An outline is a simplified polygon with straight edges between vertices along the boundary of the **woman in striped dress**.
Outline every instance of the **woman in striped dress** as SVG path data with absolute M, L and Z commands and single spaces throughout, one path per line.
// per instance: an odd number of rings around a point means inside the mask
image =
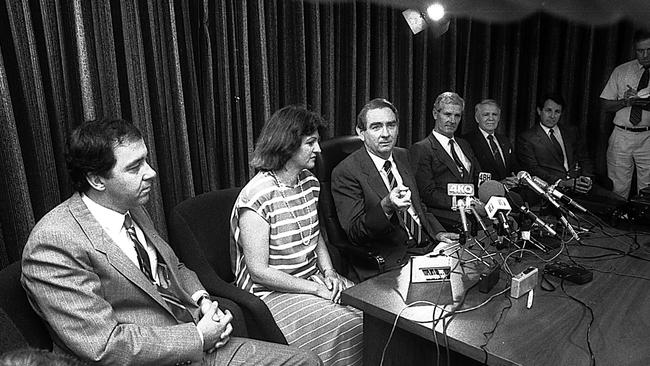
M 234 206 L 231 217 L 231 256 L 236 285 L 258 296 L 266 303 L 289 344 L 314 351 L 326 365 L 360 365 L 362 361 L 363 338 L 362 329 L 363 316 L 359 310 L 339 304 L 341 291 L 354 284 L 334 271 L 326 245 L 320 234 L 317 207 L 320 188 L 318 181 L 308 169 L 313 168 L 319 148 L 319 129 L 323 124 L 322 117 L 300 106 L 288 106 L 277 111 L 264 126 L 256 145 L 251 164 L 258 172 L 242 190 Z

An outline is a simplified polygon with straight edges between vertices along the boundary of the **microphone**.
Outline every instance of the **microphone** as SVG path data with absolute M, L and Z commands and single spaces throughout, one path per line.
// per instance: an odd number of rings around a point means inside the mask
M 557 236 L 557 235 L 556 231 L 552 228 L 545 222 L 539 218 L 536 214 L 531 211 L 524 205 L 523 205 L 519 207 L 520 210 L 531 219 L 538 225 L 542 227 L 552 236 Z
M 562 202 L 582 212 L 583 213 L 587 213 L 587 209 L 582 206 L 578 203 L 566 195 L 565 195 L 555 188 L 557 185 L 550 185 L 546 182 L 540 178 L 536 176 L 532 177 L 533 181 L 543 189 L 556 198 Z
M 523 182 L 538 194 L 546 198 L 555 208 L 560 209 L 560 205 L 545 191 L 533 180 L 528 172 L 524 171 L 520 171 L 517 175 L 520 184 L 523 179 Z
M 466 211 L 466 204 L 465 200 L 461 199 L 457 199 L 457 207 L 460 215 L 463 231 L 465 233 L 469 232 Z
M 488 233 L 487 228 L 481 217 L 481 216 L 478 211 L 475 207 L 479 201 L 475 199 L 467 199 L 471 201 L 470 202 L 469 208 L 476 220 L 479 224 L 484 233 Z M 484 207 L 483 207 L 478 206 L 479 210 L 483 210 L 484 216 L 486 215 Z
M 509 232 L 510 227 L 508 221 L 506 217 L 511 211 L 511 207 L 506 198 L 497 196 L 492 196 L 488 201 L 485 206 L 485 208 L 489 218 L 492 219 L 496 218 L 505 231 Z
M 519 195 L 511 194 L 506 188 L 506 196 L 513 205 L 515 209 L 522 213 L 530 218 L 533 222 L 542 227 L 552 236 L 557 236 L 556 231 L 552 228 L 545 222 L 537 216 L 534 212 L 530 211 L 526 204 Z

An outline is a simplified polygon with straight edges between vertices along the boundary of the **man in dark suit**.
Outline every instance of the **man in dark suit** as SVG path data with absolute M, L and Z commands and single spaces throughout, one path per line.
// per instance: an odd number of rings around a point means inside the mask
M 68 353 L 88 362 L 107 365 L 199 364 L 204 365 L 321 364 L 315 355 L 288 346 L 232 337 L 232 315 L 210 298 L 194 272 L 181 264 L 172 249 L 157 232 L 143 205 L 148 202 L 156 173 L 147 162 L 147 149 L 139 130 L 129 122 L 122 120 L 102 120 L 83 123 L 71 135 L 68 148 L 68 167 L 77 193 L 44 216 L 34 228 L 23 251 L 22 264 L 22 284 L 34 309 L 45 321 L 54 340 L 54 351 Z
M 583 139 L 579 138 L 576 130 L 570 126 L 559 125 L 565 105 L 564 99 L 558 94 L 549 93 L 544 95 L 539 99 L 536 111 L 540 121 L 517 137 L 517 153 L 521 168 L 533 176 L 537 176 L 550 184 L 557 183 L 559 189 L 569 193 L 585 194 L 608 197 L 614 199 L 620 199 L 619 196 L 594 183 L 594 168 Z
M 443 232 L 443 228 L 434 216 L 426 211 L 420 200 L 419 194 L 409 166 L 407 150 L 395 147 L 399 129 L 399 122 L 396 109 L 388 100 L 378 98 L 368 102 L 358 114 L 356 131 L 363 141 L 365 147 L 354 152 L 341 162 L 332 172 L 332 194 L 336 207 L 338 218 L 352 245 L 364 248 L 374 257 L 373 261 L 368 261 L 357 258 L 350 258 L 353 267 L 359 278 L 363 280 L 387 270 L 406 264 L 409 253 L 422 254 L 432 251 L 439 242 L 454 243 L 459 235 Z M 369 266 L 376 261 L 379 266 Z
M 464 139 L 468 141 L 481 167 L 482 172 L 487 172 L 491 174 L 491 179 L 502 182 L 507 188 L 514 188 L 517 184 L 516 174 L 518 168 L 516 159 L 513 155 L 512 145 L 507 137 L 496 132 L 500 119 L 501 109 L 497 102 L 491 99 L 486 99 L 475 105 L 475 119 L 477 123 L 477 129 L 463 136 Z
M 444 223 L 449 228 L 460 221 L 460 216 L 457 211 L 452 211 L 452 197 L 447 194 L 447 183 L 467 183 L 476 184 L 481 167 L 472 149 L 467 141 L 461 138 L 456 138 L 454 134 L 461 120 L 464 105 L 464 101 L 458 94 L 451 92 L 444 92 L 437 97 L 432 112 L 435 123 L 432 133 L 410 147 L 410 157 L 418 188 L 421 194 L 422 200 L 427 207 L 435 210 L 436 216 L 441 219 L 444 214 Z

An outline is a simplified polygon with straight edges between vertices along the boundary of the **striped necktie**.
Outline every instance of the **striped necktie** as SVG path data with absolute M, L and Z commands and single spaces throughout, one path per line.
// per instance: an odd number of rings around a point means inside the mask
M 422 231 L 420 226 L 415 220 L 408 210 L 404 210 L 399 213 L 400 220 L 408 235 L 410 239 L 414 239 L 418 244 L 422 244 Z M 392 163 L 388 160 L 386 160 L 383 166 L 383 168 L 387 176 L 390 188 L 390 190 L 394 189 L 397 185 L 396 179 L 392 172 Z
M 150 258 L 144 246 L 140 241 L 137 236 L 132 219 L 129 213 L 126 213 L 123 225 L 133 243 L 135 248 L 140 269 L 151 282 L 151 283 L 155 285 L 159 293 L 169 306 L 176 318 L 181 321 L 186 323 L 195 321 L 187 308 L 178 297 L 173 294 L 169 289 L 161 286 L 155 282 L 152 272 Z M 166 266 L 163 266 L 163 269 L 167 270 Z
M 452 157 L 457 166 L 458 170 L 460 174 L 461 178 L 464 178 L 468 173 L 465 167 L 459 157 L 455 149 L 454 142 L 456 142 L 452 139 L 449 139 L 450 151 L 451 151 Z

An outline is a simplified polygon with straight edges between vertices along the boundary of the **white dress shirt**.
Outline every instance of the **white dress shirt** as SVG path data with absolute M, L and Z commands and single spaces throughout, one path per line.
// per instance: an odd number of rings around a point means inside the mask
M 393 158 L 392 153 L 388 159 L 384 159 L 375 155 L 369 151 L 367 151 L 377 169 L 385 184 L 389 192 L 391 190 L 388 178 L 388 174 L 383 168 L 386 161 L 391 161 L 391 171 L 395 178 L 398 185 L 404 185 L 402 178 L 397 168 L 396 163 Z M 418 216 L 412 204 L 408 209 L 409 214 L 410 214 L 418 225 L 420 225 L 420 221 Z
M 125 215 L 100 205 L 84 194 L 82 194 L 82 199 L 93 216 L 98 222 L 113 241 L 136 266 L 139 270 L 140 268 L 134 244 L 126 230 L 123 226 Z M 138 240 L 142 243 L 146 250 L 149 257 L 151 268 L 151 272 L 157 285 L 158 283 L 158 276 L 157 269 L 158 265 L 157 252 L 147 241 L 143 232 L 135 221 L 133 221 L 134 226 Z
M 456 153 L 461 161 L 467 172 L 471 172 L 471 163 L 469 159 L 465 155 L 455 139 L 454 140 L 454 149 Z M 452 155 L 449 143 L 450 138 L 446 136 L 441 134 L 434 130 L 432 132 L 434 137 L 438 140 L 449 156 L 453 159 L 453 155 Z
M 562 150 L 563 156 L 563 165 L 566 171 L 570 170 L 569 169 L 568 165 L 568 161 L 566 152 L 565 145 L 562 138 L 561 132 L 558 126 L 556 125 L 553 129 L 554 133 L 553 134 L 559 143 Z M 541 128 L 542 128 L 549 139 L 550 141 L 550 135 L 549 131 L 551 129 L 540 123 Z

